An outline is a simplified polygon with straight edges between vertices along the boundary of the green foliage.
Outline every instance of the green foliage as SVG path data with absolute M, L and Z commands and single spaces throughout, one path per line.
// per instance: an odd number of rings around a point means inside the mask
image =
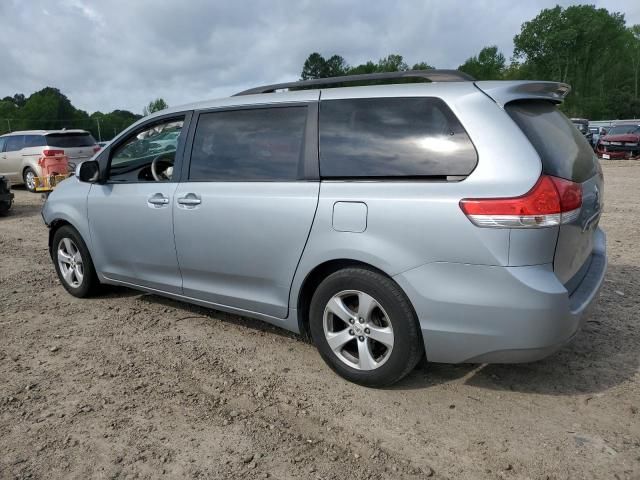
M 403 55 L 391 54 L 381 59 L 376 63 L 371 61 L 355 66 L 349 66 L 344 59 L 344 58 L 338 55 L 334 55 L 327 60 L 319 53 L 314 52 L 305 60 L 301 75 L 302 80 L 325 78 L 348 75 L 366 74 L 387 72 L 404 71 L 409 70 L 409 66 L 404 60 Z M 431 69 L 434 68 L 425 62 L 420 62 L 413 66 L 413 70 Z M 386 83 L 383 81 L 365 81 L 367 82 L 349 83 L 350 86 Z M 416 81 L 415 79 L 406 79 L 405 82 L 411 82 Z
M 76 128 L 83 129 L 90 131 L 96 139 L 108 140 L 140 118 L 140 116 L 127 111 L 117 110 L 107 114 L 99 112 L 89 115 L 85 111 L 77 109 L 73 106 L 67 97 L 55 88 L 47 87 L 26 98 L 23 94 L 4 97 L 0 102 L 0 134 L 21 130 Z
M 505 58 L 503 54 L 499 52 L 497 46 L 489 46 L 482 49 L 479 54 L 468 59 L 457 69 L 472 76 L 478 80 L 498 80 L 503 78 L 505 73 Z
M 532 20 L 523 24 L 521 32 L 514 37 L 514 59 L 527 66 L 529 78 L 558 81 L 569 83 L 572 87 L 572 92 L 562 107 L 569 115 L 590 118 L 614 118 L 640 116 L 635 100 L 638 96 L 637 87 L 638 66 L 634 59 L 640 64 L 638 53 L 640 38 L 634 35 L 634 27 L 626 28 L 624 14 L 608 11 L 603 8 L 598 9 L 591 5 L 576 5 L 565 8 L 559 6 L 543 10 Z
M 163 98 L 158 98 L 151 101 L 143 110 L 143 117 L 148 115 L 159 111 L 168 108 L 168 105 Z
M 640 118 L 640 25 L 626 26 L 624 15 L 591 5 L 575 5 L 565 8 L 559 6 L 543 10 L 533 19 L 523 24 L 520 32 L 515 35 L 513 57 L 509 63 L 495 45 L 482 48 L 478 54 L 467 59 L 458 69 L 469 74 L 478 80 L 523 80 L 528 79 L 558 81 L 571 84 L 572 91 L 561 108 L 570 116 L 594 119 Z M 400 54 L 391 54 L 376 62 L 370 61 L 350 68 L 341 56 L 335 55 L 327 61 L 317 52 L 309 56 L 303 66 L 301 79 L 322 78 L 333 76 L 409 70 L 408 65 Z M 413 64 L 412 70 L 435 68 L 424 62 Z M 340 59 L 339 68 L 329 69 L 327 65 L 334 58 Z M 368 84 L 382 82 L 364 82 Z

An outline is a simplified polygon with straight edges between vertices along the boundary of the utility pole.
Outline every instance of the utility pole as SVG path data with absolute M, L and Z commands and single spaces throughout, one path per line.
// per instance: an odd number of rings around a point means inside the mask
M 10 119 L 6 119 L 8 124 L 9 133 L 13 132 L 12 131 L 11 126 Z
M 99 142 L 102 142 L 101 134 L 100 123 L 99 118 L 96 118 L 97 126 L 98 130 Z

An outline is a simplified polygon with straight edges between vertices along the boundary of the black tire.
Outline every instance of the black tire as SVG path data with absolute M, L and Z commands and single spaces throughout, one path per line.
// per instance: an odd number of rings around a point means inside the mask
M 0 202 L 0 216 L 7 216 L 12 205 L 12 201 L 7 201 L 3 202 Z
M 96 291 L 99 283 L 91 257 L 85 243 L 79 233 L 72 227 L 68 225 L 64 225 L 57 230 L 54 234 L 52 244 L 51 256 L 59 279 L 64 288 L 72 295 L 79 298 L 84 298 L 89 296 Z M 75 250 L 80 254 L 82 262 L 82 269 L 83 273 L 82 278 L 78 285 L 73 285 L 65 278 L 58 260 L 58 251 L 65 238 L 69 239 L 76 248 Z M 75 279 L 78 280 L 77 276 L 73 275 Z
M 31 168 L 29 167 L 24 170 L 23 175 L 23 179 L 26 189 L 30 192 L 34 193 L 36 192 L 34 183 L 30 185 L 30 183 L 27 178 L 28 174 L 32 173 L 34 177 L 37 177 L 37 173 Z
M 332 274 L 322 281 L 314 293 L 310 307 L 310 330 L 313 341 L 323 359 L 337 374 L 350 381 L 368 387 L 380 387 L 389 386 L 409 374 L 424 355 L 424 347 L 418 322 L 411 304 L 405 294 L 393 280 L 375 271 L 362 268 L 346 268 Z M 338 356 L 330 347 L 325 334 L 324 325 L 325 308 L 334 296 L 344 291 L 359 291 L 371 296 L 388 318 L 393 332 L 393 346 L 385 361 L 375 368 L 368 370 L 353 368 Z M 354 337 L 350 348 L 359 347 L 358 342 L 360 337 Z M 364 340 L 370 346 L 370 338 Z M 348 334 L 353 335 L 350 329 Z

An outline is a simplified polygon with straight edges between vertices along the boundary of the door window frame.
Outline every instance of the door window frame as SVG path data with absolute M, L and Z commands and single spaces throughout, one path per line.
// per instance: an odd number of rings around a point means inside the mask
M 309 101 L 299 101 L 263 104 L 216 107 L 194 111 L 189 127 L 180 177 L 183 183 L 281 183 L 320 181 L 319 165 L 318 132 L 319 100 L 313 100 Z M 276 179 L 272 180 L 260 179 L 256 180 L 246 179 L 230 180 L 226 179 L 212 180 L 189 180 L 189 172 L 192 156 L 192 152 L 196 129 L 201 115 L 212 113 L 281 108 L 287 107 L 307 107 L 306 125 L 303 135 L 303 145 L 301 158 L 302 176 L 297 179 Z
M 114 142 L 110 143 L 96 159 L 100 165 L 101 177 L 101 183 L 106 184 L 118 184 L 122 185 L 129 184 L 179 183 L 182 180 L 181 175 L 183 170 L 182 166 L 184 158 L 185 147 L 191 126 L 191 121 L 193 117 L 193 111 L 173 112 L 154 117 L 127 129 L 117 136 Z M 165 123 L 172 120 L 176 120 L 181 117 L 184 117 L 183 124 L 176 149 L 172 179 L 167 181 L 159 182 L 142 181 L 142 180 L 122 182 L 110 181 L 108 177 L 110 169 L 113 153 L 133 136 L 138 134 L 158 124 Z

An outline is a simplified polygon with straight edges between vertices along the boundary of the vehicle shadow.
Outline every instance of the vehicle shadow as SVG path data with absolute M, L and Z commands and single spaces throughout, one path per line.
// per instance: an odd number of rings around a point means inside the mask
M 452 365 L 421 362 L 409 376 L 388 389 L 395 390 L 421 389 L 452 382 L 486 389 L 556 395 L 597 394 L 634 377 L 640 365 L 640 357 L 638 353 L 640 346 L 640 320 L 637 315 L 638 299 L 640 295 L 640 267 L 625 265 L 610 265 L 600 296 L 589 314 L 585 325 L 574 340 L 546 359 L 537 362 L 521 364 L 464 364 Z M 182 302 L 152 294 L 142 293 L 125 287 L 105 286 L 100 298 L 113 298 L 139 296 L 141 301 L 173 308 L 181 311 L 180 320 L 186 321 L 201 318 L 228 322 L 246 328 L 307 342 L 300 336 L 262 321 Z
M 297 339 L 304 341 L 302 337 L 284 329 L 279 327 L 257 319 L 246 317 L 196 305 L 149 293 L 142 293 L 121 287 L 111 286 L 108 288 L 128 290 L 132 295 L 139 295 L 139 300 L 156 305 L 158 304 L 177 309 L 184 313 L 179 320 L 189 320 L 201 318 L 218 321 L 222 321 L 258 331 L 272 333 L 282 337 Z M 113 293 L 117 295 L 117 291 Z
M 573 341 L 548 358 L 537 362 L 521 364 L 464 364 L 458 365 L 422 364 L 409 376 L 391 388 L 400 390 L 426 388 L 433 385 L 450 382 L 461 382 L 467 385 L 495 390 L 556 395 L 596 394 L 629 380 L 637 374 L 640 363 L 640 319 L 637 314 L 638 302 L 640 295 L 640 267 L 627 265 L 610 265 L 600 296 L 592 307 L 584 326 Z

